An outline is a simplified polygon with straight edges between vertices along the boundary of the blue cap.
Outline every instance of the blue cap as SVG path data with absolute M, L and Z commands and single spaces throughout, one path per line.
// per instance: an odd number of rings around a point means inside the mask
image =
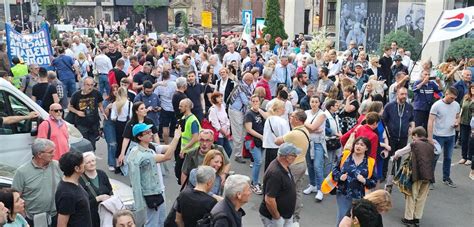
M 139 123 L 139 124 L 134 125 L 132 129 L 132 133 L 134 137 L 143 132 L 151 128 L 152 127 L 154 126 L 152 125 L 148 125 L 143 123 Z
M 290 143 L 284 143 L 279 147 L 278 152 L 278 154 L 283 156 L 292 155 L 298 155 L 302 152 L 300 148 L 296 147 L 294 144 Z

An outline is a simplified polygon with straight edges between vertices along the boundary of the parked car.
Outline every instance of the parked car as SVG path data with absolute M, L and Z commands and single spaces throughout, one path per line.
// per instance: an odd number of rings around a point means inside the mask
M 244 29 L 242 25 L 236 25 L 238 26 L 234 26 L 229 29 L 223 31 L 222 34 L 223 37 L 227 37 L 232 35 L 235 36 L 240 36 Z M 255 37 L 255 31 L 253 25 L 251 31 L 251 36 L 254 37 Z

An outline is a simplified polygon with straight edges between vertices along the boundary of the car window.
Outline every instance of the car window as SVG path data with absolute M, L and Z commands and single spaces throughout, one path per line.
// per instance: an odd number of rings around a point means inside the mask
M 16 97 L 11 95 L 7 95 L 3 92 L 0 92 L 0 116 L 26 116 L 31 110 L 22 102 Z M 31 120 L 24 120 L 18 123 L 10 125 L 6 125 L 0 126 L 0 134 L 4 134 L 25 133 L 29 133 L 32 127 Z M 11 108 L 8 108 L 7 105 L 10 105 Z
M 4 93 L 0 91 L 0 117 L 5 117 L 9 116 L 8 113 L 8 111 L 5 100 Z M 12 134 L 12 130 L 10 125 L 0 125 L 0 135 L 3 134 Z

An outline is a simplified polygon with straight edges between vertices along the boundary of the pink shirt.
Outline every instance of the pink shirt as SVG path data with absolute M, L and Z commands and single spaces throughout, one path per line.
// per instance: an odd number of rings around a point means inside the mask
M 49 139 L 54 142 L 55 146 L 56 146 L 53 158 L 53 160 L 59 160 L 60 157 L 65 153 L 69 151 L 69 145 L 68 141 L 69 137 L 68 130 L 66 122 L 62 120 L 63 121 L 61 125 L 58 124 L 57 121 L 50 118 L 48 118 L 41 123 L 38 128 L 38 133 L 37 138 L 47 138 L 48 136 L 48 122 L 50 123 L 51 129 L 51 136 Z
M 265 90 L 266 94 L 265 99 L 268 100 L 272 100 L 272 97 L 270 88 L 269 84 L 266 80 L 262 79 L 259 79 L 261 80 L 257 83 L 256 87 L 263 87 Z

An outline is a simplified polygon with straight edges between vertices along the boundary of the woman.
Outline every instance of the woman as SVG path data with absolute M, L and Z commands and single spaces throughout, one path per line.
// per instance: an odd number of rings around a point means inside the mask
M 213 94 L 214 90 L 212 83 L 211 85 L 211 80 L 210 75 L 212 75 L 213 74 L 204 73 L 202 74 L 201 75 L 201 84 L 203 88 L 204 86 L 204 91 L 205 109 L 206 113 L 209 113 L 209 109 L 212 105 L 211 101 L 211 95 Z
M 209 110 L 209 121 L 211 122 L 213 127 L 217 130 L 219 134 L 217 144 L 222 146 L 229 157 L 231 157 L 232 149 L 230 145 L 231 132 L 230 129 L 230 121 L 227 115 L 225 103 L 224 105 L 223 101 L 223 97 L 222 93 L 218 92 L 214 92 L 211 96 L 211 100 L 212 106 Z
M 312 96 L 310 99 L 310 103 L 311 109 L 305 111 L 307 118 L 305 122 L 305 126 L 311 134 L 309 136 L 312 147 L 313 154 L 307 152 L 306 156 L 309 180 L 310 184 L 303 192 L 305 194 L 309 194 L 313 192 L 317 192 L 315 199 L 318 201 L 322 201 L 323 197 L 323 193 L 321 191 L 321 185 L 324 178 L 324 163 L 326 146 L 325 135 L 325 128 L 326 116 L 323 110 L 320 109 L 320 100 L 319 96 Z
M 327 159 L 324 166 L 324 175 L 322 176 L 327 176 L 333 167 L 336 157 L 340 152 L 340 147 L 335 149 L 331 149 L 331 143 L 335 141 L 340 145 L 340 137 L 342 137 L 341 131 L 339 127 L 339 121 L 336 114 L 339 108 L 339 103 L 335 100 L 327 100 L 325 106 L 326 109 L 324 113 L 326 117 L 326 125 L 325 129 L 326 133 L 326 143 Z
M 122 149 L 124 137 L 122 136 L 124 132 L 126 124 L 130 120 L 132 113 L 132 103 L 128 99 L 128 92 L 124 87 L 120 87 L 117 92 L 116 100 L 112 105 L 110 118 L 115 124 L 115 130 L 117 145 L 118 143 L 117 150 L 121 151 Z M 116 154 L 116 158 L 118 158 L 120 154 Z M 116 172 L 119 173 L 119 169 L 116 169 Z
M 86 57 L 86 55 L 82 52 L 81 51 L 78 55 L 78 58 L 75 63 L 79 68 L 79 72 L 81 79 L 84 79 L 86 77 L 87 77 L 91 69 L 90 68 L 90 64 Z M 80 87 L 82 87 L 82 80 L 79 83 Z
M 133 116 L 127 123 L 124 130 L 122 135 L 123 139 L 121 150 L 117 150 L 120 152 L 118 160 L 118 166 L 122 165 L 125 157 L 126 151 L 127 151 L 138 144 L 135 141 L 131 142 L 132 138 L 132 130 L 133 126 L 139 123 L 144 123 L 148 125 L 153 125 L 153 121 L 147 117 L 147 110 L 143 102 L 137 102 L 133 104 L 132 109 Z M 156 126 L 151 127 L 153 134 L 154 142 L 159 144 L 158 130 L 157 130 Z M 126 168 L 122 168 L 122 171 L 126 171 Z
M 117 166 L 117 145 L 116 126 L 114 122 L 110 119 L 113 103 L 115 102 L 117 94 L 118 87 L 117 83 L 111 86 L 111 90 L 109 96 L 105 99 L 103 103 L 105 115 L 107 116 L 107 119 L 104 119 L 103 126 L 103 131 L 105 139 L 107 143 L 107 149 L 108 153 L 107 157 L 107 162 L 109 171 L 115 171 Z
M 357 111 L 359 107 L 359 103 L 357 100 L 357 90 L 355 85 L 351 85 L 343 88 L 343 95 L 344 99 L 341 105 L 341 109 L 338 113 L 340 120 L 340 125 L 341 133 L 344 134 L 347 132 L 357 124 L 358 113 Z
M 265 99 L 266 95 L 266 91 L 264 87 L 256 87 L 253 93 L 259 97 L 261 101 L 260 108 L 261 108 L 266 111 L 266 107 L 269 101 L 270 100 Z
M 135 227 L 136 225 L 134 216 L 132 212 L 128 210 L 120 210 L 115 213 L 113 217 L 113 227 Z
M 266 170 L 269 164 L 277 157 L 277 153 L 279 146 L 275 144 L 276 138 L 284 135 L 290 131 L 289 125 L 288 121 L 281 117 L 285 112 L 285 104 L 283 101 L 276 99 L 271 106 L 267 108 L 270 115 L 265 122 L 264 126 L 263 135 L 263 141 L 262 146 L 265 151 L 265 165 L 264 170 Z
M 193 70 L 191 63 L 191 59 L 190 56 L 186 55 L 182 57 L 182 64 L 180 66 L 180 75 L 187 75 L 187 73 L 191 70 Z
M 355 139 L 353 147 L 351 151 L 346 150 L 338 161 L 337 165 L 335 165 L 332 171 L 332 179 L 338 182 L 337 192 L 336 197 L 338 209 L 337 214 L 337 226 L 350 209 L 353 199 L 362 199 L 365 195 L 365 190 L 373 188 L 376 186 L 376 178 L 374 174 L 375 167 L 374 165 L 375 161 L 371 158 L 369 156 L 371 145 L 370 141 L 365 137 L 360 137 Z
M 462 155 L 462 159 L 458 163 L 460 164 L 471 165 L 472 161 L 471 160 L 473 155 L 471 151 L 473 149 L 469 147 L 469 140 L 471 129 L 470 123 L 472 118 L 472 113 L 474 110 L 474 104 L 473 100 L 474 92 L 474 85 L 469 85 L 469 91 L 464 97 L 462 104 L 461 114 L 460 121 L 460 132 Z
M 84 173 L 79 180 L 79 182 L 81 185 L 87 192 L 89 196 L 89 203 L 91 215 L 92 223 L 94 227 L 100 227 L 100 220 L 98 212 L 98 207 L 100 203 L 110 198 L 113 193 L 111 183 L 110 185 L 109 179 L 105 172 L 97 169 L 96 162 L 96 155 L 92 152 L 83 152 L 84 162 Z
M 29 227 L 29 226 L 26 220 L 21 214 L 25 212 L 24 201 L 20 196 L 20 193 L 14 190 L 9 188 L 5 188 L 0 191 L 0 200 L 9 211 L 7 218 L 7 223 L 2 226 L 7 227 Z
M 380 78 L 382 72 L 381 65 L 380 66 L 378 58 L 374 58 L 376 57 L 370 59 L 370 64 L 367 70 L 366 69 L 367 75 L 371 76 L 372 75 L 376 75 L 378 79 L 379 78 Z
M 392 207 L 391 197 L 390 193 L 385 190 L 381 189 L 369 193 L 363 198 L 371 202 L 376 208 L 378 212 L 378 217 L 377 219 L 378 227 L 382 227 L 383 225 L 382 218 L 381 214 L 387 213 Z M 342 220 L 339 225 L 339 227 L 350 227 L 352 226 L 351 215 L 349 211 L 344 218 Z
M 207 72 L 207 69 L 209 65 L 208 56 L 209 55 L 205 52 L 201 52 L 200 55 L 201 61 L 200 68 L 201 74 L 203 74 Z
M 214 182 L 214 186 L 212 188 L 210 192 L 211 195 L 222 195 L 222 189 L 223 187 L 221 175 L 222 175 L 224 166 L 223 164 L 224 158 L 223 154 L 219 151 L 214 149 L 207 152 L 204 158 L 202 165 L 209 166 L 215 169 L 216 171 L 216 177 Z M 192 188 L 196 187 L 197 179 L 196 181 L 197 168 L 193 168 L 195 169 L 192 169 L 189 175 L 188 185 Z
M 252 155 L 253 159 L 252 174 L 251 173 L 252 180 L 250 188 L 255 194 L 260 195 L 262 194 L 261 184 L 259 182 L 259 178 L 260 170 L 262 162 L 262 144 L 265 121 L 266 114 L 260 106 L 260 102 L 263 98 L 254 93 L 251 98 L 251 108 L 247 112 L 244 117 L 244 126 L 247 133 L 244 144 L 246 149 L 249 150 Z

